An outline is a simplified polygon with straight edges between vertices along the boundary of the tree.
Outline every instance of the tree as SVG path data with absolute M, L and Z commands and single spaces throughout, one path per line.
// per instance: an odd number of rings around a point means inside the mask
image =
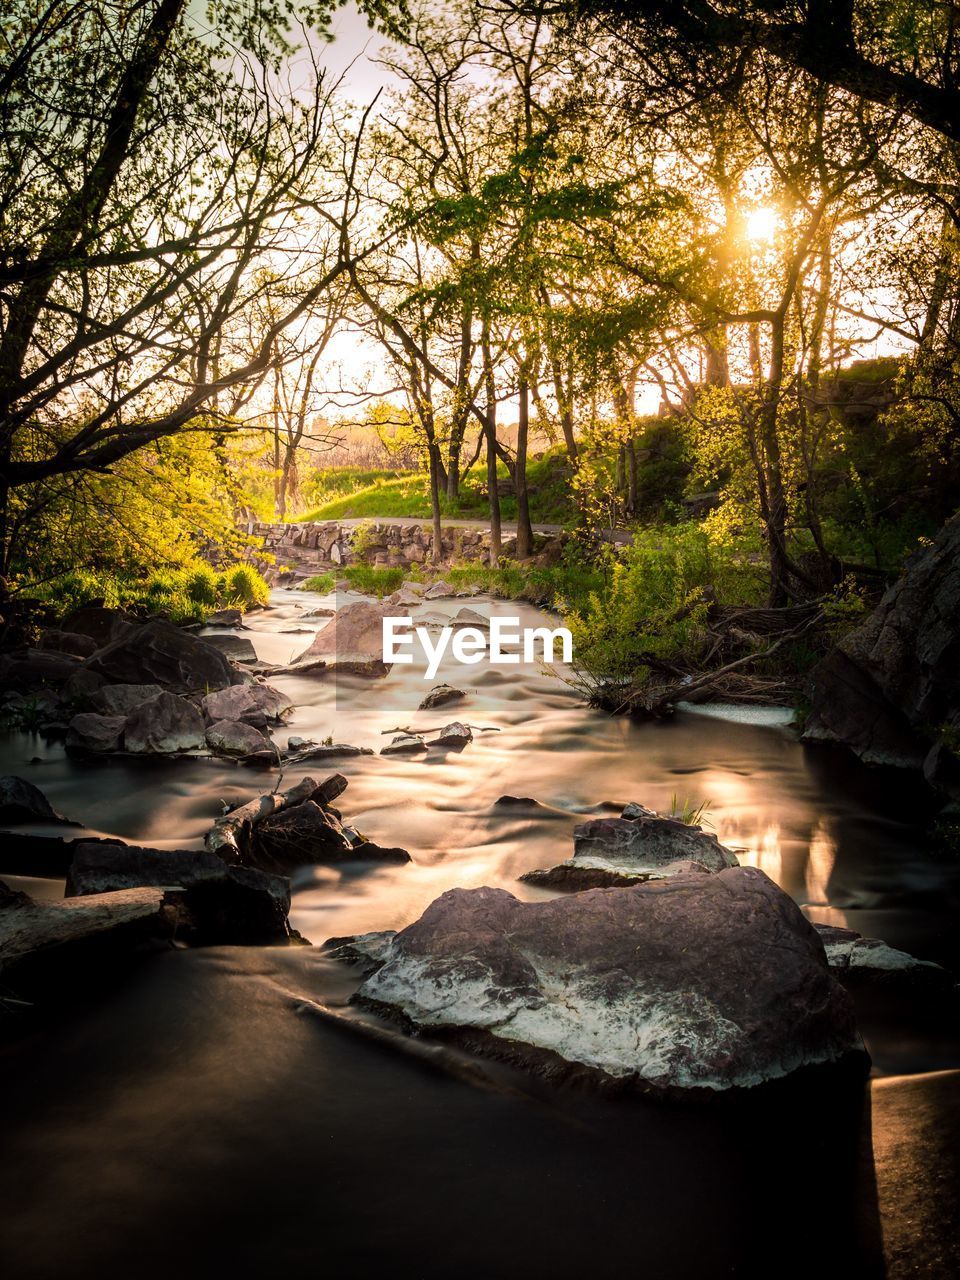
M 256 384 L 270 367 L 277 337 L 308 312 L 348 267 L 340 251 L 339 225 L 349 212 L 331 178 L 328 150 L 332 95 L 314 61 L 294 94 L 286 89 L 278 67 L 291 48 L 288 37 L 293 6 L 227 0 L 217 6 L 217 36 L 197 27 L 184 0 L 118 0 L 96 4 L 79 0 L 22 0 L 1 31 L 0 68 L 0 575 L 6 575 L 11 555 L 8 516 L 11 491 L 90 471 L 104 472 L 140 448 L 186 430 L 222 434 L 238 427 L 222 403 Z M 274 292 L 281 276 L 287 305 L 251 345 L 244 317 Z M 321 2 L 308 15 L 321 24 L 332 6 Z M 386 15 L 386 6 L 376 0 L 363 6 L 370 15 Z M 314 216 L 318 205 L 326 205 L 327 220 Z

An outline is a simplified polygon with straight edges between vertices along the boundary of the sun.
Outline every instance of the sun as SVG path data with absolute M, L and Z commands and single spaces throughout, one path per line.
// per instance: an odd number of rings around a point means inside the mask
M 760 207 L 750 212 L 746 219 L 746 231 L 748 239 L 754 242 L 770 244 L 773 240 L 777 222 L 777 215 L 774 209 L 766 207 Z

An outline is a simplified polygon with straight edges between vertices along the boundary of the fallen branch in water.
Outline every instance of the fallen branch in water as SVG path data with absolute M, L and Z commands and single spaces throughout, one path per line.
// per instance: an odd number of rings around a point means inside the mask
M 445 725 L 428 728 L 399 727 L 381 730 L 381 736 L 389 734 L 402 734 L 415 737 L 420 737 L 432 733 L 440 732 L 449 726 Z M 501 732 L 500 727 L 490 726 L 479 726 L 465 723 L 464 727 L 477 732 Z
M 243 862 L 245 844 L 249 831 L 266 817 L 309 800 L 321 805 L 329 804 L 346 789 L 347 781 L 341 774 L 333 774 L 321 783 L 308 777 L 286 792 L 275 791 L 261 796 L 221 816 L 204 838 L 205 849 L 231 861 Z

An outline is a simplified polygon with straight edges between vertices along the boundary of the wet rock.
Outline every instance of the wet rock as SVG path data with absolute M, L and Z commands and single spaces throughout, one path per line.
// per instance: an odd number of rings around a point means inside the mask
M 461 722 L 452 722 L 441 729 L 438 736 L 430 741 L 428 745 L 444 747 L 449 750 L 462 751 L 473 739 L 473 735 L 469 726 Z
M 251 641 L 247 637 L 214 634 L 203 636 L 204 640 L 225 655 L 230 661 L 244 663 L 257 661 L 256 651 Z
M 205 738 L 207 745 L 217 754 L 251 760 L 259 760 L 272 763 L 278 760 L 279 754 L 275 744 L 263 733 L 252 726 L 238 721 L 220 720 L 206 728 Z
M 113 684 L 103 686 L 92 698 L 93 705 L 104 715 L 125 717 L 144 703 L 156 697 L 163 691 L 158 684 Z
M 337 612 L 335 608 L 322 606 L 318 606 L 301 615 L 305 619 L 321 619 L 334 617 Z
M 380 602 L 356 601 L 340 608 L 330 623 L 319 632 L 308 649 L 296 658 L 292 666 L 293 671 L 319 660 L 325 662 L 327 671 L 340 671 L 372 677 L 385 677 L 391 666 L 383 662 L 382 624 L 384 617 L 389 616 L 389 607 Z
M 122 750 L 124 729 L 126 721 L 126 716 L 109 716 L 98 713 L 90 712 L 77 714 L 69 722 L 66 735 L 65 745 L 68 752 L 75 753 L 110 753 Z
M 855 931 L 830 925 L 815 924 L 814 927 L 822 941 L 830 969 L 843 984 L 854 988 L 862 984 L 904 985 L 933 987 L 945 991 L 951 987 L 953 981 L 947 971 L 935 963 L 921 960 L 878 939 L 864 937 Z
M 162 888 L 134 888 L 119 892 L 55 901 L 34 901 L 26 895 L 14 892 L 0 882 L 0 970 L 6 990 L 18 991 L 38 978 L 53 973 L 69 973 L 79 959 L 95 950 L 126 951 L 148 939 L 168 938 L 175 930 L 175 897 Z
M 235 686 L 206 695 L 201 702 L 204 714 L 211 723 L 223 720 L 238 721 L 263 730 L 268 724 L 281 722 L 282 717 L 293 709 L 290 699 L 268 684 L 255 682 Z
M 735 855 L 719 843 L 716 836 L 697 827 L 657 815 L 637 804 L 626 805 L 622 817 L 596 819 L 574 827 L 574 858 L 550 869 L 538 869 L 522 874 L 520 880 L 540 887 L 566 891 L 622 886 L 637 882 L 699 872 L 710 873 L 738 865 Z
M 372 861 L 388 863 L 404 864 L 412 861 L 410 853 L 405 849 L 398 847 L 386 847 L 367 840 L 361 840 L 352 846 L 350 860 Z
M 40 650 L 50 650 L 68 654 L 81 658 L 90 657 L 97 649 L 97 643 L 90 637 L 82 634 L 53 629 L 44 632 L 40 639 Z
M 225 608 L 214 612 L 207 616 L 205 624 L 209 626 L 226 627 L 241 629 L 244 625 L 242 611 L 238 608 Z
M 289 925 L 290 891 L 288 880 L 254 868 L 228 865 L 211 852 L 190 850 L 160 850 L 117 843 L 78 841 L 67 880 L 67 895 L 79 897 L 147 886 L 185 889 L 178 937 L 195 943 L 229 945 L 265 945 L 288 940 L 293 934 Z
M 81 667 L 69 676 L 61 688 L 61 694 L 64 700 L 76 706 L 91 705 L 95 696 L 104 686 L 105 682 L 102 676 Z
M 64 630 L 86 636 L 94 640 L 98 648 L 102 647 L 139 627 L 142 623 L 135 616 L 119 609 L 93 605 L 87 605 L 74 610 L 63 619 Z
M 845 745 L 866 762 L 920 770 L 937 738 L 960 732 L 960 681 L 956 678 L 960 656 L 960 517 L 953 517 L 933 543 L 912 558 L 903 576 L 893 585 L 867 620 L 844 637 L 811 674 L 811 710 L 803 733 L 806 741 L 828 741 Z
M 433 584 L 423 592 L 423 600 L 433 600 L 447 598 L 451 598 L 457 595 L 456 590 L 448 581 L 442 580 Z
M 82 661 L 75 656 L 36 649 L 26 648 L 8 654 L 0 655 L 0 689 L 10 689 L 22 693 L 63 684 L 79 670 Z
M 220 689 L 240 683 L 243 677 L 231 665 L 222 653 L 204 640 L 162 620 L 155 620 L 128 630 L 87 660 L 87 667 L 114 683 L 137 684 L 155 683 L 168 690 L 181 692 Z
M 416 754 L 423 753 L 428 750 L 427 745 L 422 736 L 410 734 L 399 734 L 391 739 L 390 743 L 381 748 L 380 755 L 407 754 Z
M 614 890 L 599 889 L 538 903 L 522 903 L 501 889 L 450 890 L 431 904 L 422 917 L 380 949 L 381 966 L 360 986 L 357 1001 L 411 1024 L 558 1079 L 578 1078 L 601 1085 L 684 1092 L 754 1087 L 808 1066 L 865 1061 L 849 996 L 831 974 L 818 936 L 793 901 L 758 869 L 736 867 L 711 875 L 691 875 Z
M 374 754 L 371 748 L 364 748 L 349 744 L 337 743 L 306 743 L 303 739 L 291 738 L 288 743 L 288 750 L 290 757 L 298 763 L 314 760 L 322 760 L 327 758 L 356 756 Z M 295 743 L 305 744 L 295 747 Z
M 432 688 L 419 705 L 419 710 L 427 710 L 466 698 L 466 692 L 446 684 L 442 684 Z
M 396 935 L 394 931 L 383 931 L 344 937 L 334 937 L 326 940 L 320 949 L 327 958 L 359 967 L 365 974 L 373 973 L 389 959 L 391 946 Z
M 31 822 L 68 823 L 67 819 L 53 808 L 42 791 L 29 781 L 14 775 L 0 777 L 0 823 L 22 823 Z
M 201 748 L 205 741 L 203 718 L 191 702 L 172 693 L 165 691 L 135 708 L 126 719 L 123 738 L 124 748 L 127 752 L 169 754 Z
M 314 800 L 309 800 L 263 818 L 252 830 L 249 846 L 251 864 L 265 869 L 282 871 L 315 864 L 348 859 L 352 856 L 352 845 L 337 818 Z
M 455 628 L 470 627 L 482 630 L 489 630 L 490 620 L 472 609 L 465 607 L 460 609 L 457 613 L 448 623 Z

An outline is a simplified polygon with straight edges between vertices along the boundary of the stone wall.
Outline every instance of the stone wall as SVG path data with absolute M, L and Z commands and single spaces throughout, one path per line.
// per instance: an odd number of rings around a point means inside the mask
M 433 527 L 422 524 L 402 524 L 386 520 L 374 520 L 348 524 L 335 521 L 278 524 L 252 523 L 248 525 L 248 533 L 263 538 L 265 551 L 274 556 L 277 568 L 286 566 L 313 571 L 320 571 L 359 562 L 381 567 L 406 567 L 431 561 L 433 549 Z M 483 562 L 488 556 L 490 536 L 487 531 L 446 525 L 442 530 L 441 556 L 443 561 Z M 510 545 L 504 545 L 504 554 L 510 554 Z

